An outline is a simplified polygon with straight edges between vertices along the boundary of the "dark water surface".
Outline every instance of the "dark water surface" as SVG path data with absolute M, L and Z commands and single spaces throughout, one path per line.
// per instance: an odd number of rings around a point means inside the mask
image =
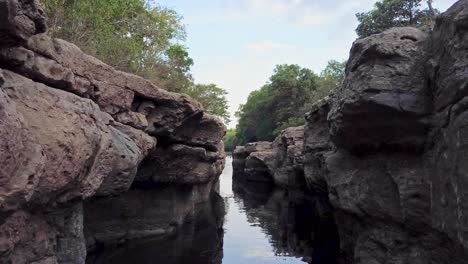
M 321 203 L 319 199 L 303 195 L 303 191 L 283 191 L 272 186 L 250 183 L 237 183 L 232 181 L 232 158 L 227 158 L 226 167 L 220 179 L 220 196 L 215 193 L 207 205 L 202 208 L 196 219 L 182 228 L 177 234 L 170 237 L 133 241 L 112 249 L 103 250 L 96 254 L 89 257 L 86 263 L 95 264 L 107 263 L 116 264 L 132 263 L 183 264 L 198 264 L 211 263 L 215 264 L 292 263 L 334 264 L 339 245 L 337 232 L 329 208 Z

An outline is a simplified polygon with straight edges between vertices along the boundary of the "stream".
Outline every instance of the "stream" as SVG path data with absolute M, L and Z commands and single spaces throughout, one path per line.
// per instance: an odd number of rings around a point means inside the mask
M 232 158 L 228 157 L 224 171 L 220 178 L 219 194 L 215 194 L 191 223 L 184 226 L 173 236 L 164 238 L 139 240 L 128 242 L 115 249 L 104 251 L 88 259 L 87 263 L 98 264 L 104 263 L 121 264 L 133 263 L 144 264 L 156 263 L 161 264 L 242 264 L 295 263 L 335 264 L 339 245 L 336 227 L 328 207 L 316 197 L 305 195 L 303 191 L 286 191 L 267 184 L 232 182 Z

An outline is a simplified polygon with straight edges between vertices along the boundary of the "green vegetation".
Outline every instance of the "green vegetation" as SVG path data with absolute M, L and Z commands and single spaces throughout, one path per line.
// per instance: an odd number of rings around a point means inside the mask
M 186 47 L 180 44 L 185 40 L 186 34 L 182 19 L 175 11 L 161 6 L 157 6 L 150 2 L 145 0 L 45 0 L 44 5 L 48 20 L 49 32 L 53 37 L 65 39 L 77 45 L 84 51 L 121 70 L 137 74 L 148 79 L 157 85 L 171 91 L 188 94 L 200 101 L 209 112 L 223 118 L 228 123 L 227 113 L 226 93 L 223 89 L 210 85 L 194 85 L 190 72 L 193 61 L 190 57 Z
M 194 98 L 198 98 L 196 99 L 205 106 L 205 110 L 210 113 L 216 113 L 219 117 L 223 118 L 227 125 L 230 121 L 230 117 L 228 111 L 228 103 L 226 99 L 227 92 L 223 89 L 218 87 L 214 84 L 205 85 L 197 84 L 198 85 L 193 85 L 185 92 L 189 95 Z
M 325 69 L 319 76 L 309 69 L 301 67 L 297 65 L 279 65 L 275 68 L 274 73 L 266 84 L 258 90 L 252 92 L 249 96 L 246 104 L 240 106 L 239 110 L 236 114 L 239 120 L 235 133 L 235 139 L 232 138 L 233 131 L 226 138 L 225 144 L 227 149 L 231 149 L 233 145 L 242 145 L 249 142 L 260 141 L 270 141 L 274 139 L 280 131 L 288 127 L 302 125 L 305 123 L 304 116 L 312 104 L 328 95 L 333 89 L 340 85 L 344 77 L 345 62 L 330 61 Z
M 376 5 L 370 12 L 357 13 L 356 16 L 359 22 L 356 32 L 360 38 L 366 37 L 370 35 L 382 32 L 392 27 L 411 26 L 421 28 L 432 28 L 435 18 L 435 16 L 440 12 L 432 7 L 432 0 L 426 0 L 427 8 L 422 8 L 422 0 L 382 0 L 374 4 Z
M 232 129 L 229 129 L 226 134 L 226 135 L 224 139 L 225 149 L 226 152 L 233 152 L 235 147 L 239 144 L 237 144 L 236 135 L 236 130 Z

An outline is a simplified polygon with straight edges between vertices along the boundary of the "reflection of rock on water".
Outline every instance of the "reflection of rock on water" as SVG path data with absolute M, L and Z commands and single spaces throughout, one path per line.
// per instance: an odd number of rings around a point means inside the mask
M 95 247 L 95 254 L 88 257 L 88 264 L 121 263 L 156 263 L 179 264 L 206 263 L 221 264 L 223 255 L 223 224 L 225 212 L 224 201 L 216 191 L 208 191 L 212 184 L 191 187 L 185 186 L 177 186 L 164 187 L 159 190 L 133 190 L 124 195 L 126 197 L 106 198 L 86 206 L 86 232 L 88 240 L 88 246 Z M 97 245 L 93 245 L 93 239 L 97 239 Z M 121 237 L 114 237 L 117 233 Z M 107 234 L 114 236 L 109 238 Z
M 336 226 L 332 214 L 331 209 L 325 201 L 318 197 L 308 196 L 301 190 L 287 190 L 276 188 L 272 185 L 261 183 L 234 181 L 233 186 L 235 197 L 244 208 L 249 222 L 260 226 L 265 233 L 269 236 L 270 241 L 277 255 L 285 255 L 299 257 L 310 263 L 325 264 L 336 263 L 339 250 L 339 240 Z

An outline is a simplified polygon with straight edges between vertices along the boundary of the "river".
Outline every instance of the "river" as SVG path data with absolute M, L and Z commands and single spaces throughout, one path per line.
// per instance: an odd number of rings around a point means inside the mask
M 192 223 L 182 228 L 173 237 L 154 240 L 150 239 L 128 242 L 118 248 L 101 252 L 89 263 L 96 264 L 106 263 L 119 264 L 135 263 L 142 264 L 156 263 L 161 264 L 242 264 L 297 263 L 334 264 L 338 249 L 338 237 L 332 216 L 327 215 L 331 210 L 322 204 L 319 199 L 304 195 L 302 191 L 287 191 L 263 184 L 232 182 L 232 160 L 229 156 L 226 161 L 226 166 L 220 178 L 219 194 L 215 195 L 203 211 Z

